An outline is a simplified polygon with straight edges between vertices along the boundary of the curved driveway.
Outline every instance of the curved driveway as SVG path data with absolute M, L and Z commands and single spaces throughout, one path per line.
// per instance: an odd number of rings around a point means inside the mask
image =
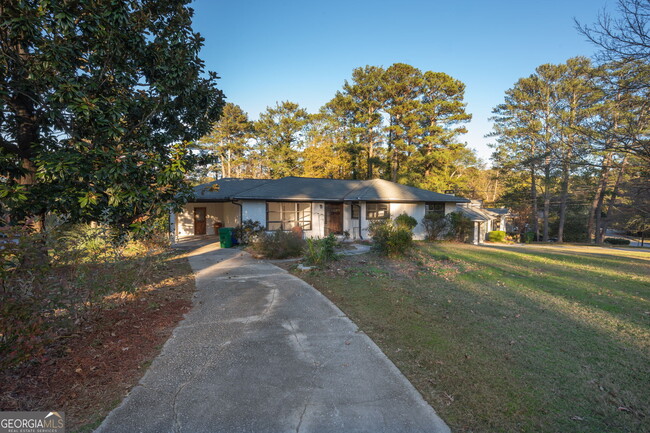
M 197 291 L 193 308 L 179 325 L 141 381 L 118 407 L 109 414 L 96 432 L 193 432 L 253 432 L 257 433 L 306 432 L 449 432 L 448 428 L 421 396 L 369 338 L 363 333 L 335 306 L 311 286 L 270 263 L 253 259 L 250 255 L 235 249 L 218 249 L 212 244 L 193 251 L 190 262 L 196 274 Z

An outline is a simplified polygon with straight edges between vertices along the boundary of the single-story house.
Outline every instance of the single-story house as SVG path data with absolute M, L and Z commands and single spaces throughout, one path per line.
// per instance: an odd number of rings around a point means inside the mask
M 368 229 L 371 221 L 396 217 L 404 212 L 419 221 L 414 230 L 414 239 L 424 239 L 425 231 L 421 221 L 427 212 L 450 213 L 456 211 L 458 204 L 469 203 L 467 199 L 448 194 L 443 194 L 403 185 L 381 179 L 363 180 L 345 180 L 295 177 L 291 176 L 275 180 L 226 178 L 194 187 L 195 199 L 184 206 L 182 212 L 171 215 L 170 226 L 174 240 L 193 235 L 215 235 L 220 227 L 236 227 L 246 220 L 258 221 L 269 230 L 289 230 L 300 225 L 306 237 L 323 237 L 330 234 L 343 235 L 352 239 L 364 239 L 368 237 Z
M 487 238 L 489 232 L 497 230 L 505 231 L 510 233 L 508 225 L 508 219 L 510 215 L 509 209 L 505 208 L 484 208 L 481 200 L 472 200 L 467 202 L 457 205 L 456 211 L 461 213 L 472 221 L 474 226 L 471 242 L 475 244 L 483 243 Z

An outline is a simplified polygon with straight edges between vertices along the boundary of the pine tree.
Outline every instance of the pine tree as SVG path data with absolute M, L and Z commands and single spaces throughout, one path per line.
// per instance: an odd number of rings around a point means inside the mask
M 260 149 L 261 155 L 265 162 L 268 170 L 268 175 L 272 178 L 280 178 L 286 176 L 295 176 L 300 174 L 302 169 L 299 151 L 303 148 L 306 130 L 310 117 L 306 110 L 302 108 L 296 103 L 285 101 L 280 103 L 276 103 L 276 107 L 269 107 L 260 115 L 260 119 L 254 124 L 254 135 Z

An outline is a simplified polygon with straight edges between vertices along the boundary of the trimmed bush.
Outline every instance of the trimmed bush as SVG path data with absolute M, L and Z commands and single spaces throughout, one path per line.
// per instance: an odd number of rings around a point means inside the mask
M 305 260 L 308 264 L 319 265 L 338 259 L 338 255 L 335 253 L 336 241 L 335 235 L 331 234 L 322 239 L 307 239 L 304 254 L 305 252 Z
M 630 244 L 630 240 L 621 238 L 605 238 L 603 243 L 607 243 L 613 245 L 628 245 Z
M 488 234 L 488 240 L 491 242 L 504 242 L 506 238 L 506 234 L 505 231 L 490 231 Z
M 370 224 L 369 233 L 373 240 L 373 249 L 383 255 L 394 256 L 404 255 L 413 244 L 413 236 L 412 231 L 403 225 L 399 225 L 390 220 L 383 220 L 381 221 L 374 221 Z
M 235 236 L 239 243 L 243 245 L 248 245 L 254 242 L 260 235 L 264 233 L 265 229 L 259 221 L 254 221 L 249 219 L 242 222 L 241 226 L 235 228 Z
M 430 241 L 434 241 L 440 239 L 448 231 L 450 223 L 446 215 L 442 213 L 429 213 L 422 219 L 422 223 L 425 229 L 426 233 L 426 240 Z
M 417 220 L 413 217 L 405 213 L 401 214 L 395 218 L 395 223 L 398 227 L 402 227 L 406 228 L 411 231 L 417 226 Z
M 291 232 L 286 232 L 280 230 L 270 233 L 264 232 L 255 239 L 252 244 L 253 250 L 258 254 L 266 258 L 273 259 L 282 259 L 292 257 L 297 257 L 301 255 L 306 244 L 305 240 Z
M 467 217 L 460 212 L 453 212 L 448 214 L 450 231 L 449 229 L 448 238 L 461 242 L 466 242 L 470 239 L 473 232 L 473 223 L 470 218 Z

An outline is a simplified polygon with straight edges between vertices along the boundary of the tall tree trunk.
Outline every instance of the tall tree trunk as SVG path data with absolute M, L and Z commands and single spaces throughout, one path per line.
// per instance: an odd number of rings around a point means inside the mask
M 543 234 L 542 239 L 545 243 L 549 241 L 549 224 L 550 202 L 550 183 L 551 179 L 550 170 L 550 156 L 547 156 L 545 161 L 544 174 L 543 209 Z
M 587 226 L 587 242 L 591 243 L 594 241 L 595 235 L 596 219 L 599 218 L 601 212 L 610 172 L 609 167 L 612 157 L 612 152 L 607 152 L 603 158 L 599 181 L 597 189 L 591 204 Z
M 550 124 L 549 124 L 551 116 L 551 92 L 547 88 L 546 110 L 544 124 L 544 148 L 546 155 L 544 165 L 544 188 L 543 195 L 544 199 L 543 216 L 543 242 L 549 242 L 549 222 L 550 204 L 551 170 L 551 141 Z
M 227 152 L 227 176 L 229 179 L 232 175 L 231 166 L 232 162 L 232 158 L 231 149 L 228 149 Z
M 566 218 L 567 203 L 570 179 L 570 168 L 569 161 L 573 153 L 569 150 L 564 158 L 566 158 L 563 164 L 562 173 L 561 195 L 560 202 L 559 222 L 558 233 L 558 242 L 563 242 L 564 231 L 564 227 Z
M 19 184 L 27 186 L 28 189 L 33 187 L 37 184 L 36 171 L 36 167 L 34 163 L 34 159 L 39 138 L 37 122 L 37 118 L 32 98 L 25 94 L 21 93 L 14 96 L 11 102 L 15 109 L 17 120 L 19 125 L 16 137 L 16 142 L 19 152 L 23 174 L 18 181 Z M 44 229 L 44 220 L 46 212 L 45 208 L 41 207 L 40 209 L 33 209 L 32 216 L 34 220 L 31 227 L 37 232 L 42 232 Z
M 628 155 L 625 155 L 621 164 L 620 170 L 616 179 L 612 193 L 609 199 L 607 212 L 604 219 L 601 223 L 597 230 L 597 237 L 596 242 L 602 245 L 606 232 L 617 197 L 619 190 L 620 185 L 622 181 L 625 171 L 628 159 Z
M 531 189 L 532 211 L 532 217 L 531 219 L 533 232 L 535 233 L 535 241 L 539 240 L 539 223 L 538 219 L 539 217 L 538 213 L 537 192 L 537 185 L 536 180 L 535 165 L 533 164 L 531 168 Z
M 373 168 L 374 148 L 374 144 L 371 140 L 369 143 L 368 153 L 367 166 L 367 174 L 366 178 L 368 179 L 372 179 L 373 177 Z
M 386 175 L 390 175 L 392 171 L 392 156 L 394 151 L 393 140 L 393 134 L 392 127 L 394 124 L 394 120 L 391 115 L 389 122 L 389 126 L 390 128 L 388 134 L 386 166 L 387 166 Z

